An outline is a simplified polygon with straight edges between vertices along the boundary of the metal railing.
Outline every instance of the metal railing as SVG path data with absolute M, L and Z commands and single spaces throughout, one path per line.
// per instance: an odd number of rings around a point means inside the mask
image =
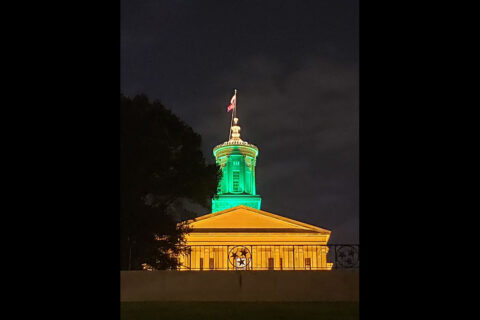
M 180 258 L 181 266 L 179 270 L 205 271 L 212 270 L 316 270 L 349 269 L 359 268 L 359 244 L 332 244 L 330 245 L 214 245 L 189 246 Z

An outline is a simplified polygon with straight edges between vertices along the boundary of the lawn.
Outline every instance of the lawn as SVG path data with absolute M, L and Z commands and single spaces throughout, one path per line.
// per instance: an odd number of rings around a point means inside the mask
M 212 320 L 220 319 L 231 320 L 242 319 L 240 320 L 273 319 L 279 320 L 294 319 L 351 320 L 359 318 L 359 307 L 358 302 L 121 302 L 121 320 L 181 320 L 185 319 L 192 320 L 201 320 L 205 319 Z

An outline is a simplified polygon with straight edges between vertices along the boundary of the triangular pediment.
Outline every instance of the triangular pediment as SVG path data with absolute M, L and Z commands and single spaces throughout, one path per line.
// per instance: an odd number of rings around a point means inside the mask
M 229 209 L 205 215 L 188 221 L 189 226 L 194 230 L 208 229 L 228 230 L 237 229 L 246 230 L 250 229 L 255 230 L 265 230 L 269 229 L 284 230 L 292 230 L 292 232 L 314 232 L 330 234 L 329 230 L 324 229 L 298 221 L 284 217 L 275 214 L 241 205 Z

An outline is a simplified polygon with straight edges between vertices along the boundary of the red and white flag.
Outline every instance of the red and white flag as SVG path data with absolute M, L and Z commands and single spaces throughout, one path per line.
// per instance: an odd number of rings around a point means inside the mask
M 227 112 L 229 112 L 235 108 L 236 104 L 236 92 L 233 97 L 231 99 L 230 104 L 227 108 Z

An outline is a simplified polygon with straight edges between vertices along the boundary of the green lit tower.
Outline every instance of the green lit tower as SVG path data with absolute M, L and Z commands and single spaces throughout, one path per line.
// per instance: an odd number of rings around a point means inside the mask
M 222 177 L 217 189 L 217 193 L 212 200 L 212 212 L 220 211 L 240 205 L 248 206 L 256 209 L 260 209 L 261 203 L 261 197 L 256 193 L 255 178 L 255 172 L 256 160 L 258 153 L 258 148 L 254 145 L 240 139 L 240 128 L 236 114 L 236 91 L 232 100 L 231 105 L 233 104 L 232 122 L 229 140 L 213 148 L 213 155 L 215 156 L 216 162 L 220 167 L 222 172 Z

